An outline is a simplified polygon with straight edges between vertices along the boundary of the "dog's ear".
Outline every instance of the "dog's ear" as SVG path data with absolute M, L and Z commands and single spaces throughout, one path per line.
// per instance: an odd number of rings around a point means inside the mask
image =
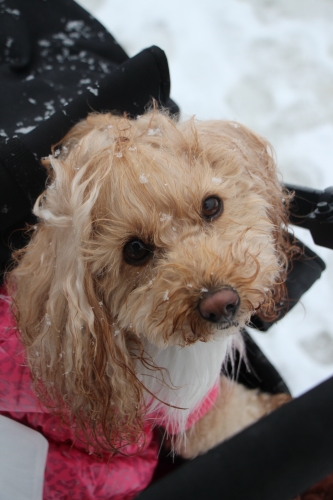
M 287 296 L 285 281 L 292 260 L 299 252 L 299 247 L 293 243 L 294 239 L 293 235 L 288 232 L 289 206 L 292 196 L 284 189 L 277 170 L 274 151 L 269 142 L 249 129 L 236 122 L 217 121 L 199 123 L 200 139 L 208 156 L 208 160 L 213 165 L 225 160 L 221 156 L 221 149 L 215 145 L 223 143 L 223 151 L 226 161 L 234 168 L 240 165 L 239 173 L 249 179 L 249 189 L 254 190 L 265 203 L 267 216 L 272 224 L 272 232 L 275 242 L 275 248 L 280 267 L 280 273 L 272 287 L 271 293 L 267 295 L 266 301 L 262 304 L 257 312 L 258 316 L 264 320 L 270 321 L 278 317 L 281 306 L 286 306 Z
M 94 212 L 101 188 L 110 166 L 87 154 L 91 141 L 84 141 L 96 129 L 89 121 L 78 125 L 63 143 L 68 149 L 65 155 L 48 159 L 52 175 L 51 183 L 37 201 L 34 210 L 39 220 L 31 240 L 27 247 L 16 253 L 17 266 L 8 277 L 8 288 L 13 297 L 14 312 L 26 351 L 36 390 L 47 407 L 69 413 L 83 429 L 91 429 L 102 445 L 118 447 L 138 439 L 142 428 L 140 410 L 143 406 L 141 386 L 135 375 L 125 335 L 116 331 L 115 321 L 105 302 L 98 281 L 91 268 L 89 256 L 90 243 L 94 238 Z M 96 134 L 95 143 L 103 140 Z
M 295 243 L 294 235 L 288 231 L 289 214 L 289 209 L 292 196 L 283 186 L 282 181 L 277 170 L 274 150 L 268 141 L 245 127 L 238 124 L 232 123 L 231 126 L 233 133 L 236 133 L 238 144 L 248 164 L 248 174 L 254 178 L 260 178 L 261 182 L 255 184 L 261 196 L 268 202 L 267 209 L 267 214 L 273 225 L 273 235 L 275 242 L 276 253 L 280 266 L 280 272 L 273 286 L 271 293 L 257 311 L 257 316 L 265 321 L 272 321 L 279 317 L 279 313 L 282 308 L 288 307 L 288 298 L 286 284 L 287 275 L 291 268 L 293 259 L 300 255 L 300 248 Z

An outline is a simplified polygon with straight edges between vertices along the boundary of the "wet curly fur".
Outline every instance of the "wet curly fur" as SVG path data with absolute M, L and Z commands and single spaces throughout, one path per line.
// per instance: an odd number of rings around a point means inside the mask
M 164 113 L 154 110 L 135 120 L 104 114 L 93 114 L 75 126 L 44 162 L 49 172 L 48 187 L 36 202 L 34 211 L 39 220 L 28 246 L 15 254 L 18 264 L 9 276 L 8 285 L 14 300 L 14 312 L 24 343 L 36 390 L 46 406 L 71 418 L 73 424 L 86 433 L 97 447 L 121 451 L 126 444 L 141 442 L 146 417 L 160 410 L 176 432 L 184 431 L 187 416 L 215 383 L 230 346 L 230 338 L 249 322 L 254 312 L 265 319 L 272 319 L 285 293 L 284 283 L 291 246 L 286 232 L 288 200 L 278 180 L 271 147 L 265 140 L 236 122 L 191 120 L 178 124 Z M 220 325 L 204 319 L 197 308 L 205 293 L 226 288 L 234 289 L 239 297 L 239 306 L 232 321 Z M 221 213 L 212 221 L 202 216 L 203 200 L 214 196 L 223 201 Z M 140 240 L 146 247 L 144 261 L 133 263 L 124 249 L 132 240 Z

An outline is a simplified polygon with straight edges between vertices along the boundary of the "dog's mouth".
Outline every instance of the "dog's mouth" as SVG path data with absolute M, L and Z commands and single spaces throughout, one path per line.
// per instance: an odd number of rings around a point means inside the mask
M 217 323 L 212 323 L 197 321 L 196 320 L 195 325 L 188 325 L 189 329 L 187 331 L 186 327 L 182 330 L 177 333 L 180 333 L 180 337 L 172 335 L 173 336 L 168 338 L 170 339 L 174 337 L 179 345 L 183 345 L 181 341 L 184 341 L 186 345 L 192 344 L 198 342 L 207 342 L 213 339 L 219 338 L 220 336 L 227 337 L 235 332 L 235 328 L 239 329 L 240 321 L 232 320 L 228 320 Z
M 221 330 L 225 330 L 231 327 L 237 327 L 239 326 L 239 322 L 237 321 L 222 321 L 224 322 L 220 322 L 215 325 L 216 326 L 216 330 L 220 331 Z
M 186 340 L 195 341 L 202 341 L 206 342 L 213 338 L 221 336 L 228 336 L 233 333 L 235 333 L 235 329 L 239 329 L 242 324 L 242 319 L 240 318 L 221 319 L 217 322 L 212 322 L 204 320 L 201 316 L 193 315 L 192 321 L 186 322 L 183 325 L 183 329 L 181 329 L 177 332 L 181 333 Z

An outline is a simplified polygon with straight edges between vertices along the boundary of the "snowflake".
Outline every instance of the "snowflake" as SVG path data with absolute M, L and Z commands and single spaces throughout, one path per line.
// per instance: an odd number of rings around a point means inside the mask
M 26 126 L 28 127 L 24 127 L 16 129 L 15 132 L 16 133 L 28 134 L 30 132 L 35 129 L 35 126 Z
M 88 85 L 87 89 L 96 96 L 98 95 L 98 89 L 95 89 L 89 86 Z
M 38 45 L 42 47 L 49 47 L 51 45 L 50 41 L 42 39 L 38 41 Z
M 160 218 L 160 221 L 163 222 L 170 221 L 172 220 L 172 216 L 171 215 L 160 212 L 159 214 Z
M 212 179 L 212 183 L 216 185 L 218 185 L 222 184 L 223 181 L 222 178 L 217 177 L 213 177 Z
M 162 135 L 161 132 L 162 131 L 158 128 L 154 129 L 148 129 L 148 136 L 153 136 L 158 135 L 158 136 Z
M 142 173 L 139 178 L 140 183 L 144 184 L 148 183 L 148 177 L 143 173 Z
M 91 83 L 91 79 L 89 78 L 84 78 L 86 79 L 82 79 L 79 81 L 79 85 L 86 85 Z
M 50 317 L 47 313 L 45 316 L 45 321 L 47 326 L 51 326 L 52 324 Z
M 71 21 L 68 21 L 65 27 L 66 31 L 70 31 L 74 30 L 76 31 L 80 31 L 82 30 L 84 26 L 84 22 L 81 20 L 75 20 Z

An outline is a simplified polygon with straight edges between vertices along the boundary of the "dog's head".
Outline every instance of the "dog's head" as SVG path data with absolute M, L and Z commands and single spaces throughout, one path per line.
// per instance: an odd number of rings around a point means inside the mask
M 142 387 L 135 374 L 133 358 L 144 358 L 141 339 L 162 348 L 169 345 L 183 346 L 234 333 L 248 322 L 254 312 L 267 319 L 274 314 L 275 303 L 281 299 L 287 264 L 288 240 L 285 233 L 287 203 L 276 175 L 275 165 L 267 142 L 239 124 L 221 121 L 176 123 L 162 113 L 154 111 L 133 121 L 108 114 L 89 116 L 87 120 L 77 124 L 46 162 L 50 173 L 50 184 L 35 205 L 35 212 L 40 221 L 30 243 L 18 256 L 19 263 L 9 279 L 14 296 L 17 320 L 36 382 L 42 380 L 43 390 L 67 404 L 78 418 L 101 424 L 109 440 L 125 428 L 138 427 L 142 413 Z

